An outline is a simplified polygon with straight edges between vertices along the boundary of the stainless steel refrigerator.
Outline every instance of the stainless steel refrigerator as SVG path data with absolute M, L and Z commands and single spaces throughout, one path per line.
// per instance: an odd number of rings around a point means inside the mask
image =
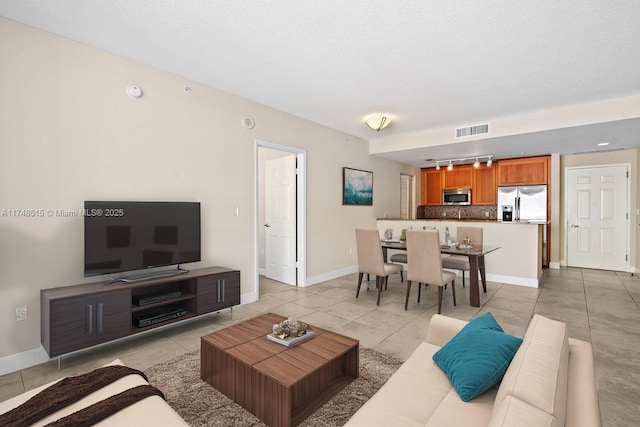
M 512 207 L 512 221 L 547 221 L 547 185 L 533 185 L 531 186 L 512 186 L 498 187 L 498 217 L 499 221 L 503 220 L 502 214 L 505 210 L 504 207 Z

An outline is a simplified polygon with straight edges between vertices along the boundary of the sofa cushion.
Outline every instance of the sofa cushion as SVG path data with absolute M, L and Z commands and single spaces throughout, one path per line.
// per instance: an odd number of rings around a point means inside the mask
M 505 333 L 490 312 L 471 321 L 433 356 L 433 360 L 446 374 L 461 399 L 466 402 L 478 396 L 490 388 L 501 380 L 514 355 L 522 342 L 522 339 Z
M 497 394 L 492 416 L 503 410 L 501 407 L 508 396 L 512 396 L 555 417 L 561 425 L 565 425 L 568 379 L 569 349 L 566 324 L 546 318 L 536 314 L 531 321 L 525 334 L 523 342 L 506 372 Z
M 546 412 L 532 406 L 512 396 L 508 396 L 502 403 L 498 411 L 490 420 L 489 427 L 562 427 L 559 420 Z
M 345 426 L 352 427 L 359 426 L 368 427 L 373 425 L 419 427 L 424 427 L 451 390 L 451 386 L 446 376 L 431 359 L 432 355 L 438 350 L 438 346 L 423 342 L 388 380 L 382 388 L 358 410 Z M 488 409 L 487 420 L 491 415 L 491 409 Z

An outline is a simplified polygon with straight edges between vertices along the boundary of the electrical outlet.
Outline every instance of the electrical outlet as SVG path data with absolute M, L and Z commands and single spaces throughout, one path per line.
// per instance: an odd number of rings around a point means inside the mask
M 489 217 L 489 213 L 487 210 L 485 213 L 485 217 Z
M 19 321 L 26 320 L 28 316 L 27 306 L 18 306 L 20 307 L 16 307 L 16 321 Z

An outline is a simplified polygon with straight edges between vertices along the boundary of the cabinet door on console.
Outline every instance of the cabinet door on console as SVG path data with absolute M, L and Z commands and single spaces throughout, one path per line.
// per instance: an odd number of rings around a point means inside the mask
M 52 300 L 50 303 L 51 323 L 49 356 L 56 356 L 129 335 L 131 330 L 130 308 L 131 302 L 129 289 L 124 289 L 118 291 Z
M 203 277 L 197 278 L 197 315 L 202 314 L 218 310 L 240 304 L 240 271 L 224 273 Z
M 132 321 L 131 320 L 131 293 L 129 289 L 123 289 L 118 291 L 110 292 L 98 295 L 96 299 L 97 308 L 96 315 L 96 320 L 97 342 L 100 343 L 109 341 L 129 335 L 131 332 Z
M 94 314 L 96 298 L 95 295 L 91 295 L 51 301 L 50 311 L 51 315 L 51 331 L 50 348 L 48 352 L 51 357 L 55 356 L 84 348 L 95 344 L 96 339 L 95 334 L 96 327 Z

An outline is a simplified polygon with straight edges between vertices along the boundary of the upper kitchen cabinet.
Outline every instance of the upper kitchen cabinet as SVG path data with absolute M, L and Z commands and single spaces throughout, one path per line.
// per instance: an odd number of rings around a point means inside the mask
M 433 169 L 421 169 L 421 205 L 442 205 L 442 176 L 440 171 Z
M 549 170 L 550 156 L 538 156 L 540 157 L 519 158 L 515 159 L 501 160 L 497 163 L 497 176 L 498 186 L 532 185 L 537 184 L 548 184 L 549 178 Z
M 472 165 L 462 165 L 458 166 L 454 166 L 450 171 L 442 167 L 442 180 L 443 184 L 441 188 L 445 189 L 472 188 L 473 173 L 473 169 Z
M 493 167 L 488 167 L 482 166 L 473 169 L 473 174 L 472 197 L 471 196 L 472 205 L 496 205 L 497 201 L 496 178 L 496 162 Z

